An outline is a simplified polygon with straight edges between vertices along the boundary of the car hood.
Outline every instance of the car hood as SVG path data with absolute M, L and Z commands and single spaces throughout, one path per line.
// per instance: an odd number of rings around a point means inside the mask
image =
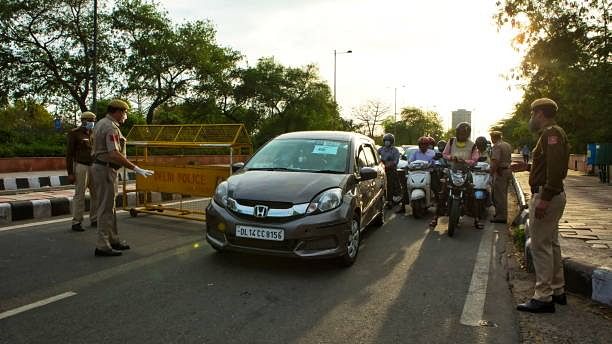
M 314 196 L 324 190 L 335 187 L 339 187 L 343 188 L 347 181 L 351 176 L 346 174 L 333 174 L 298 172 L 272 171 L 247 171 L 249 170 L 232 175 L 228 180 L 228 195 L 235 199 L 241 199 L 265 201 L 286 202 L 297 204 L 310 202 Z

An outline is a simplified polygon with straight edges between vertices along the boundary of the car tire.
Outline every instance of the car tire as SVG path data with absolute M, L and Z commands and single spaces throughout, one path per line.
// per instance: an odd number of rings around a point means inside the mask
M 350 230 L 349 237 L 346 243 L 346 251 L 344 255 L 339 257 L 338 262 L 342 267 L 349 267 L 353 265 L 357 258 L 359 251 L 359 246 L 361 238 L 359 219 L 355 215 L 352 219 L 350 223 Z

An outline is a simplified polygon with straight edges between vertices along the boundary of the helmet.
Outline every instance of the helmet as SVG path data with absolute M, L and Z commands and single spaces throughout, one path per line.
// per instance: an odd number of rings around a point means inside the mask
M 386 141 L 390 141 L 391 145 L 393 145 L 395 140 L 394 135 L 390 133 L 386 133 L 383 137 L 383 144 L 385 140 Z
M 483 136 L 480 136 L 476 138 L 475 143 L 478 146 L 482 145 L 486 146 L 488 144 L 488 140 Z
M 423 144 L 424 145 L 429 145 L 429 141 L 430 142 L 428 137 L 424 136 L 420 137 L 417 141 L 417 143 L 419 146 Z
M 457 125 L 455 129 L 457 131 L 461 129 L 463 129 L 467 131 L 468 138 L 470 136 L 471 132 L 471 125 L 467 122 L 462 122 L 458 124 Z
M 426 138 L 428 142 L 428 145 L 432 148 L 434 147 L 436 143 L 435 139 L 431 138 L 433 137 L 427 136 Z
M 438 140 L 437 146 L 440 152 L 442 152 L 446 146 L 447 142 L 444 140 L 440 140 L 439 142 Z

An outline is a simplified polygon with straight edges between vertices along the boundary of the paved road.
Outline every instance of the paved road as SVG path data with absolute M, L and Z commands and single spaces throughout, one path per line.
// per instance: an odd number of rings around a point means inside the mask
M 134 246 L 121 257 L 97 258 L 93 256 L 95 232 L 76 233 L 68 231 L 69 221 L 65 221 L 0 231 L 0 343 L 477 343 L 517 343 L 518 339 L 516 316 L 501 263 L 505 236 L 496 233 L 504 227 L 489 225 L 482 231 L 472 229 L 467 220 L 454 238 L 447 237 L 444 223 L 435 230 L 427 229 L 427 220 L 415 220 L 410 217 L 391 215 L 385 226 L 368 232 L 364 237 L 358 261 L 351 268 L 343 269 L 328 261 L 316 262 L 229 253 L 215 253 L 202 239 L 203 224 L 153 216 L 130 217 L 123 212 L 119 217 L 120 234 Z M 42 301 L 50 303 L 10 316 L 10 311 Z M 463 325 L 480 319 L 491 321 L 496 327 Z

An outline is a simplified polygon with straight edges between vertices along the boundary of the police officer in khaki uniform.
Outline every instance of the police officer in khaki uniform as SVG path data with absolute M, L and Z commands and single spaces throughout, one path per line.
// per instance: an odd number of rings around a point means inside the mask
M 558 234 L 558 224 L 563 214 L 566 202 L 566 198 L 563 188 L 563 181 L 567 174 L 569 155 L 569 145 L 565 131 L 555 123 L 554 118 L 558 109 L 557 105 L 552 99 L 542 98 L 534 101 L 531 105 L 532 112 L 529 127 L 532 132 L 538 132 L 540 136 L 536 146 L 532 152 L 533 162 L 529 178 L 532 196 L 529 206 L 529 212 L 531 247 L 536 277 L 535 291 L 532 300 L 517 306 L 517 310 L 535 313 L 550 313 L 555 312 L 555 303 L 563 305 L 567 303 L 564 288 L 564 278 Z
M 94 162 L 92 166 L 95 190 L 98 198 L 97 218 L 98 222 L 98 238 L 95 252 L 95 256 L 118 256 L 122 254 L 121 250 L 127 250 L 131 247 L 124 241 L 119 240 L 117 228 L 115 202 L 118 184 L 117 177 L 117 170 L 122 167 L 134 170 L 137 174 L 147 177 L 153 174 L 153 171 L 141 169 L 126 158 L 126 141 L 119 128 L 127 118 L 128 104 L 120 100 L 113 100 L 108 104 L 106 117 L 100 120 L 95 127 L 93 134 L 93 154 Z
M 92 227 L 97 227 L 96 217 L 95 194 L 91 172 L 92 158 L 92 132 L 96 118 L 95 114 L 91 112 L 83 112 L 81 115 L 81 126 L 70 131 L 67 138 L 66 164 L 69 182 L 75 184 L 75 193 L 73 199 L 73 211 L 72 230 L 80 232 L 84 231 L 82 224 L 85 207 L 85 191 L 88 187 L 90 194 L 90 223 Z
M 493 202 L 495 206 L 495 216 L 490 221 L 494 223 L 507 223 L 507 192 L 509 183 L 512 176 L 512 172 L 509 168 L 511 164 L 511 155 L 512 147 L 507 142 L 503 141 L 502 133 L 498 131 L 494 131 L 490 133 L 491 139 L 494 145 L 492 149 L 491 158 L 491 165 L 490 172 L 493 177 Z

